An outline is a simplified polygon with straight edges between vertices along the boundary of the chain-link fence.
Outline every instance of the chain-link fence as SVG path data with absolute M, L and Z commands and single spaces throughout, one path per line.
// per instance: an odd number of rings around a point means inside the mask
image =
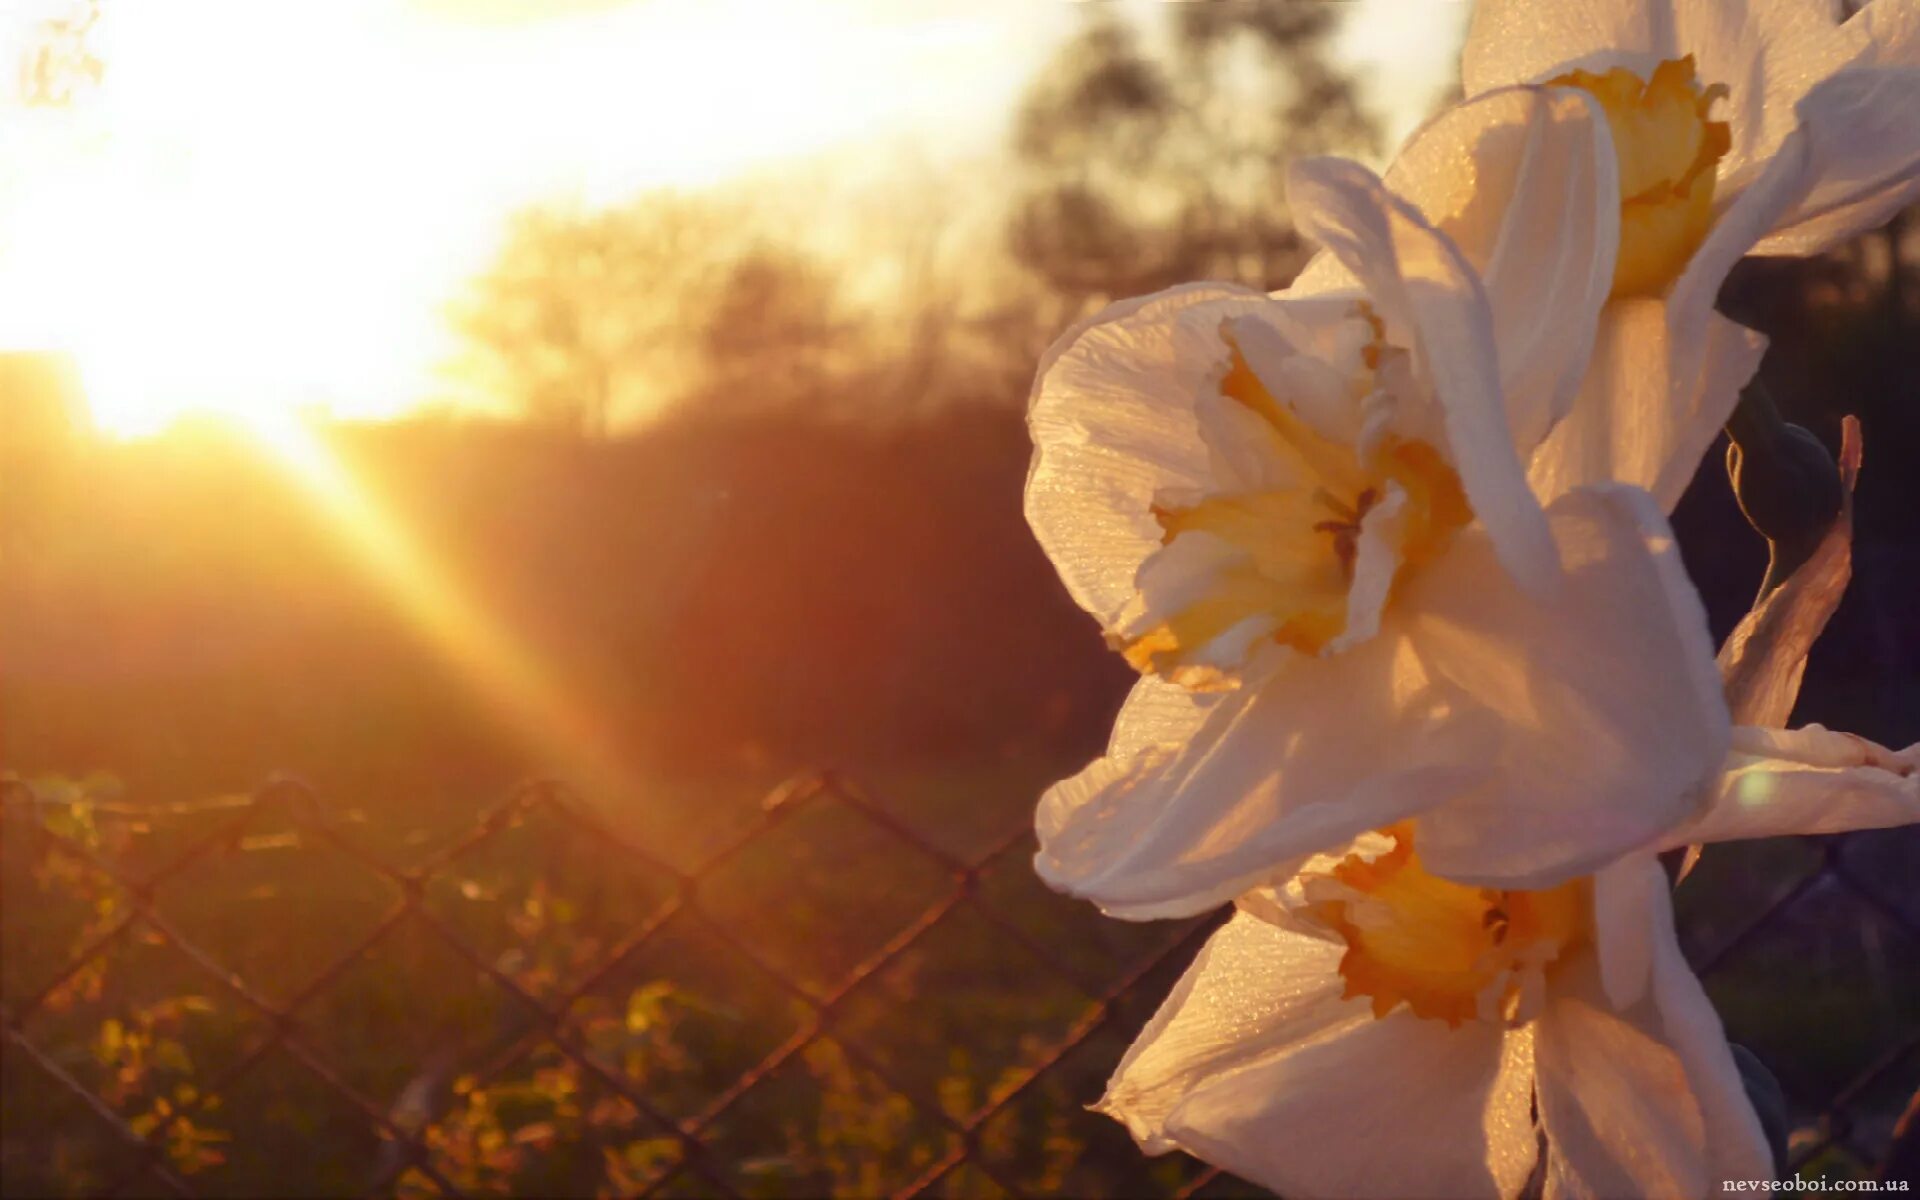
M 1032 876 L 1026 822 L 960 850 L 847 780 L 817 773 L 782 786 L 692 862 L 679 862 L 556 784 L 527 785 L 462 831 L 372 848 L 372 824 L 294 781 L 277 781 L 250 795 L 164 809 L 113 802 L 76 787 L 4 782 L 3 1131 L 0 1174 L 7 1195 L 1227 1195 L 1258 1191 L 1183 1157 L 1142 1158 L 1116 1124 L 1083 1108 L 1215 921 L 1126 925 L 1047 892 Z M 1920 911 L 1909 882 L 1919 848 L 1907 830 L 1714 849 L 1681 892 L 1684 932 L 1732 1031 L 1777 1073 L 1789 1097 L 1796 1169 L 1848 1178 L 1873 1174 L 1920 1074 Z

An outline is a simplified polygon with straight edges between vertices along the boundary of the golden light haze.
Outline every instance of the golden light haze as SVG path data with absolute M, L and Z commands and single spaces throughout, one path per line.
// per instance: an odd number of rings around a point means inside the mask
M 121 436 L 154 432 L 188 410 L 246 414 L 315 408 L 347 418 L 392 415 L 430 402 L 487 403 L 444 373 L 455 349 L 445 307 L 496 252 L 508 213 L 553 198 L 595 206 L 659 187 L 702 188 L 834 150 L 895 154 L 901 146 L 942 162 L 985 161 L 998 151 L 1014 100 L 1081 15 L 1069 4 L 1009 2 L 574 0 L 104 0 L 97 38 L 105 76 L 67 109 L 26 109 L 11 95 L 0 109 L 0 348 L 63 349 L 77 360 L 96 424 Z M 1447 78 L 1463 5 L 1370 0 L 1354 9 L 1340 49 L 1367 72 L 1396 139 Z M 11 66 L 33 21 L 74 7 L 66 0 L 25 0 L 0 17 L 0 56 Z

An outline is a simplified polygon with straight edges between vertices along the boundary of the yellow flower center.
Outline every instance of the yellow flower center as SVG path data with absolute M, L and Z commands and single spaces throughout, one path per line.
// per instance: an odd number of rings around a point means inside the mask
M 1693 56 L 1662 62 L 1646 81 L 1622 67 L 1600 74 L 1577 70 L 1550 80 L 1550 84 L 1578 87 L 1596 96 L 1606 114 L 1618 158 L 1622 202 L 1620 247 L 1612 289 L 1613 297 L 1656 294 L 1677 278 L 1711 225 L 1716 168 L 1731 144 L 1728 124 L 1707 119 L 1713 101 L 1728 94 L 1725 85 L 1699 86 Z
M 1306 653 L 1318 653 L 1347 627 L 1347 595 L 1353 578 L 1363 520 L 1395 483 L 1403 492 L 1396 578 L 1434 557 L 1473 516 L 1455 471 L 1439 452 L 1422 441 L 1389 438 L 1363 459 L 1355 447 L 1327 439 L 1272 396 L 1229 339 L 1232 360 L 1221 386 L 1223 394 L 1261 417 L 1271 451 L 1286 461 L 1304 485 L 1266 492 L 1210 497 L 1188 506 L 1154 508 L 1166 544 L 1191 530 L 1209 533 L 1244 551 L 1244 561 L 1215 578 L 1209 593 L 1143 635 L 1120 641 L 1118 647 L 1137 670 L 1193 680 L 1194 652 L 1252 617 L 1269 616 L 1274 620 L 1273 640 Z M 1361 351 L 1369 377 L 1379 368 L 1384 347 L 1377 318 L 1363 305 L 1359 313 L 1375 328 L 1375 342 Z
M 1348 943 L 1338 970 L 1346 981 L 1345 997 L 1369 997 L 1375 1017 L 1384 1017 L 1402 1002 L 1418 1017 L 1443 1020 L 1453 1027 L 1470 1018 L 1507 1023 L 1523 1022 L 1537 1012 L 1547 970 L 1571 949 L 1590 940 L 1592 928 L 1590 886 L 1584 878 L 1543 891 L 1481 889 L 1452 882 L 1425 871 L 1413 846 L 1411 826 L 1405 822 L 1380 832 L 1393 840 L 1392 848 L 1372 859 L 1351 853 L 1324 876 L 1309 881 L 1308 895 L 1318 916 Z

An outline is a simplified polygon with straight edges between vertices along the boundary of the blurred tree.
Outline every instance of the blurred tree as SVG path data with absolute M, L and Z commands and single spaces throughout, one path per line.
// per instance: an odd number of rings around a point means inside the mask
M 537 424 L 579 436 L 603 437 L 614 424 L 691 395 L 709 402 L 752 408 L 787 401 L 821 386 L 852 327 L 842 314 L 836 281 L 802 251 L 756 236 L 740 211 L 710 198 L 665 193 L 602 211 L 532 208 L 513 219 L 502 255 L 451 314 L 470 351 L 465 366 L 482 389 Z
M 454 324 L 469 344 L 482 387 L 534 422 L 576 435 L 604 436 L 613 420 L 633 408 L 658 403 L 676 375 L 684 373 L 684 306 L 687 298 L 710 290 L 715 269 L 711 237 L 725 223 L 704 203 L 664 193 L 618 208 L 589 212 L 554 207 L 529 209 L 513 218 L 501 256 L 453 313 Z
M 843 310 L 837 280 L 807 254 L 764 239 L 733 261 L 718 282 L 696 336 L 703 355 L 701 396 L 733 409 L 779 407 L 818 397 L 828 391 L 840 356 L 854 339 L 857 326 Z
M 1284 168 L 1292 156 L 1332 151 L 1376 151 L 1380 134 L 1351 77 L 1327 60 L 1340 16 L 1337 7 L 1298 0 L 1230 0 L 1165 8 L 1166 27 L 1146 32 L 1110 10 L 1097 9 L 1031 89 L 1017 117 L 1014 146 L 1027 180 L 1011 220 L 1009 239 L 1014 255 L 1075 307 L 1107 297 L 1144 292 L 1185 279 L 1231 279 L 1268 289 L 1284 283 L 1301 265 L 1302 251 L 1284 209 Z

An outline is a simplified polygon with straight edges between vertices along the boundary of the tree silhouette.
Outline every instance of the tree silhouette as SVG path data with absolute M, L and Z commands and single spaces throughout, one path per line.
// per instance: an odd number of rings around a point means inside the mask
M 704 356 L 702 394 L 734 408 L 779 408 L 819 395 L 829 387 L 842 352 L 853 340 L 856 326 L 842 312 L 836 279 L 805 255 L 774 242 L 762 240 L 733 262 L 720 281 L 697 337 Z
M 836 281 L 801 251 L 756 236 L 733 208 L 711 199 L 667 193 L 601 211 L 534 207 L 514 218 L 502 254 L 451 313 L 470 351 L 462 365 L 481 387 L 536 424 L 577 436 L 604 437 L 613 426 L 688 396 L 750 409 L 789 399 L 823 382 L 850 327 L 841 314 Z
M 537 207 L 514 217 L 501 256 L 451 314 L 472 351 L 467 367 L 479 376 L 481 385 L 531 421 L 568 433 L 602 437 L 615 419 L 659 403 L 685 369 L 684 309 L 691 300 L 711 290 L 716 269 L 710 235 L 719 223 L 709 206 L 667 193 L 601 212 Z
M 1289 0 L 1170 6 L 1159 30 L 1145 31 L 1109 10 L 1097 10 L 1028 93 L 1017 119 L 1013 145 L 1027 180 L 1010 223 L 1009 242 L 1015 256 L 1073 304 L 1149 290 L 1192 278 L 1232 279 L 1268 289 L 1284 283 L 1301 263 L 1301 249 L 1284 209 L 1283 165 L 1296 154 L 1377 149 L 1378 127 L 1360 101 L 1353 79 L 1328 61 L 1329 41 L 1340 17 L 1332 6 Z

